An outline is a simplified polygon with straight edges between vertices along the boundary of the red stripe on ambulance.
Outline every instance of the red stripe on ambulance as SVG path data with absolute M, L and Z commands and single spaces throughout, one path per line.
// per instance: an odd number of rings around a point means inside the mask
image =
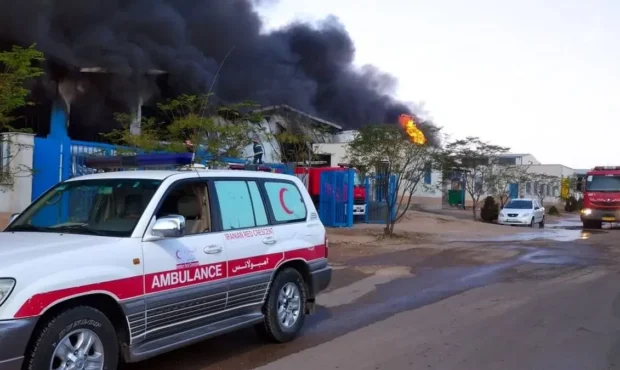
M 112 295 L 121 301 L 139 297 L 145 294 L 167 291 L 190 286 L 218 281 L 230 277 L 236 277 L 254 273 L 273 270 L 287 261 L 294 260 L 314 261 L 325 257 L 325 245 L 319 245 L 313 247 L 254 257 L 207 265 L 201 265 L 150 274 L 145 276 L 140 276 L 69 288 L 37 294 L 27 300 L 17 312 L 13 318 L 22 318 L 38 316 L 55 303 L 78 296 L 101 293 Z

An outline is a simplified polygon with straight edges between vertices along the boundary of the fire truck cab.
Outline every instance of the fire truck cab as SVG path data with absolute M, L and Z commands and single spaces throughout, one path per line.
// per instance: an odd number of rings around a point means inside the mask
M 581 219 L 584 228 L 597 229 L 601 229 L 603 221 L 612 223 L 620 221 L 620 166 L 597 166 L 586 174 L 585 181 L 583 188 L 583 208 L 581 212 Z

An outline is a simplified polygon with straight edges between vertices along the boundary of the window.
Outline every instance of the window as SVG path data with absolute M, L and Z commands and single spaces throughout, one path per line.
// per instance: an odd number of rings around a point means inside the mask
M 307 211 L 303 198 L 297 187 L 292 183 L 280 181 L 265 181 L 265 187 L 271 207 L 273 211 L 276 222 L 291 222 L 302 221 L 306 219 Z
M 614 175 L 591 175 L 587 176 L 586 183 L 586 190 L 592 192 L 615 192 L 620 191 L 620 176 Z
M 256 226 L 263 226 L 268 225 L 268 221 L 264 203 L 263 202 L 258 185 L 254 180 L 247 182 L 251 198 L 256 222 Z
M 424 184 L 431 184 L 432 180 L 432 164 L 430 163 L 426 163 L 424 167 Z
M 516 158 L 505 157 L 501 157 L 497 159 L 497 164 L 502 165 L 516 165 Z
M 182 215 L 185 219 L 185 235 L 191 235 L 203 233 L 211 231 L 211 218 L 208 193 L 206 183 L 201 181 L 193 181 L 191 182 L 183 182 L 178 185 L 173 185 L 172 189 L 165 197 L 156 215 L 156 219 L 168 215 Z
M 11 154 L 10 151 L 8 136 L 0 136 L 0 178 L 5 174 L 9 173 L 10 169 L 9 167 Z
M 532 209 L 533 207 L 533 201 L 529 200 L 521 200 L 514 199 L 510 201 L 503 207 L 506 209 Z
M 100 179 L 96 180 L 80 180 L 60 183 L 32 204 L 6 231 L 19 231 L 56 232 L 117 237 L 129 237 L 161 182 L 157 180 L 139 179 Z
M 263 226 L 268 224 L 266 212 L 256 182 L 252 181 L 248 182 L 241 180 L 219 180 L 214 182 L 220 210 L 223 230 L 230 230 Z

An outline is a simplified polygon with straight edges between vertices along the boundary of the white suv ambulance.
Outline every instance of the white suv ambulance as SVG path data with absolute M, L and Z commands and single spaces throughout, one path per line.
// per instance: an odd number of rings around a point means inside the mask
M 316 295 L 330 284 L 332 271 L 327 262 L 328 248 L 325 229 L 307 191 L 298 178 L 292 176 L 252 171 L 135 171 L 113 172 L 78 177 L 59 184 L 44 194 L 13 220 L 0 236 L 0 370 L 117 369 L 119 361 L 135 362 L 234 330 L 254 325 L 267 339 L 277 342 L 291 341 L 301 330 L 306 315 L 312 312 Z

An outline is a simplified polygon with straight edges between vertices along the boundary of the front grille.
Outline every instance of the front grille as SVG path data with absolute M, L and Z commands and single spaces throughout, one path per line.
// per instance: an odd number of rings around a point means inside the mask
M 516 217 L 519 215 L 517 214 L 508 214 L 508 217 Z

